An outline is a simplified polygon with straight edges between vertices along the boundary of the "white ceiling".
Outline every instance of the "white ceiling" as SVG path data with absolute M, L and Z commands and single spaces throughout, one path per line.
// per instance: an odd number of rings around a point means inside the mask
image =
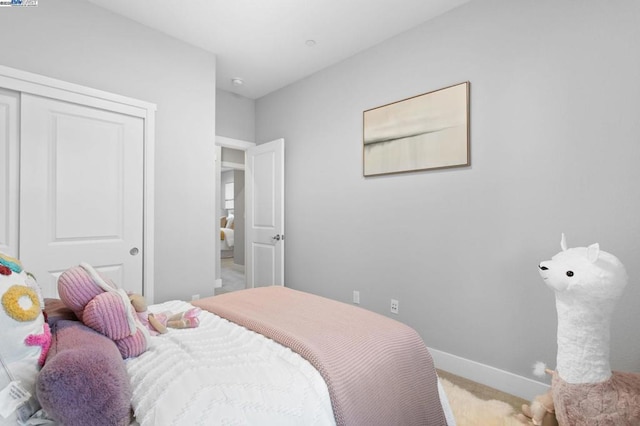
M 254 99 L 258 98 L 336 63 L 469 1 L 465 0 L 192 0 L 188 1 L 166 0 L 85 0 L 99 6 L 213 53 L 217 56 L 217 87 Z M 241 78 L 245 83 L 241 86 L 233 86 L 231 78 Z M 307 40 L 315 40 L 315 46 L 307 46 Z

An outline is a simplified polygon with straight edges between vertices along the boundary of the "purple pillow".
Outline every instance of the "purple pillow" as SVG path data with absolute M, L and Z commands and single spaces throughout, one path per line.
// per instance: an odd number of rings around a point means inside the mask
M 46 362 L 38 375 L 36 383 L 36 394 L 42 406 L 49 416 L 67 426 L 82 425 L 129 425 L 131 420 L 131 404 L 132 390 L 124 362 L 114 342 L 77 321 L 59 320 L 52 326 L 52 342 Z

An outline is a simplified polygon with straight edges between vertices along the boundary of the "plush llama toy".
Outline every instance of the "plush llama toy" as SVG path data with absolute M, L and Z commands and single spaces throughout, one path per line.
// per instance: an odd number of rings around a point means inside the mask
M 0 253 L 0 295 L 1 299 L 0 322 L 0 425 L 14 425 L 25 422 L 39 407 L 35 393 L 36 377 L 46 358 L 51 341 L 51 334 L 43 314 L 43 303 L 38 285 L 33 277 L 25 272 L 20 261 L 7 255 Z
M 536 426 L 542 423 L 545 412 L 555 412 L 558 423 L 562 426 L 629 426 L 640 425 L 640 374 L 612 372 L 609 363 L 609 343 L 611 314 L 627 283 L 627 274 L 623 265 L 615 256 L 600 249 L 598 244 L 568 249 L 563 234 L 561 244 L 562 251 L 549 260 L 539 264 L 539 272 L 546 284 L 555 292 L 558 321 L 557 340 L 558 349 L 556 370 L 552 374 L 552 384 L 549 392 L 536 398 L 531 407 L 524 406 L 523 411 Z

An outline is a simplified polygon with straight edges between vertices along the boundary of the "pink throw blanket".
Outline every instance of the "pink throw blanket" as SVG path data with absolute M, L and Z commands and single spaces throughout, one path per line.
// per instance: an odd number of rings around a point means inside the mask
M 318 296 L 278 286 L 273 286 L 239 291 L 199 300 L 191 303 L 263 335 L 293 350 L 309 361 L 320 373 L 327 384 L 337 425 L 416 425 L 445 426 L 446 422 L 438 394 L 436 374 L 431 356 L 417 332 L 404 324 L 367 310 Z

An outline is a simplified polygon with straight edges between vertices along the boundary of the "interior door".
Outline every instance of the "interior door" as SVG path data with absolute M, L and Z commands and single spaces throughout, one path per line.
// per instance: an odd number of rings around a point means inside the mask
M 20 258 L 27 269 L 35 275 L 45 297 L 57 297 L 57 278 L 65 269 L 86 261 L 126 290 L 142 293 L 144 121 L 140 118 L 92 107 L 27 94 L 23 94 L 21 100 L 20 221 Z
M 246 194 L 246 270 L 247 288 L 275 285 L 284 285 L 284 139 L 279 139 L 274 141 L 249 148 L 246 152 L 245 188 Z

